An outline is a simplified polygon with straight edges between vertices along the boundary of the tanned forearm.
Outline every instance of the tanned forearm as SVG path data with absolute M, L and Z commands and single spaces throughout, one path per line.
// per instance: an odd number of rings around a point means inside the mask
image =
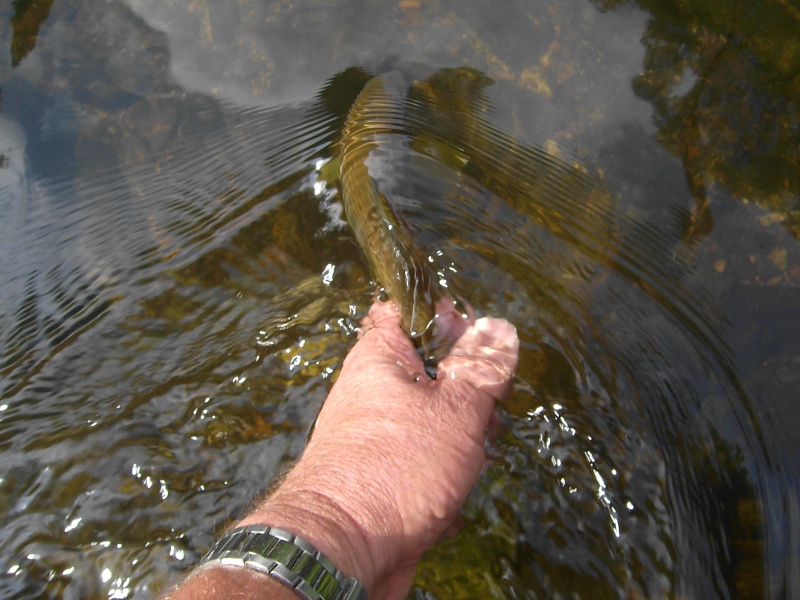
M 290 589 L 271 577 L 248 569 L 215 565 L 203 567 L 195 571 L 174 594 L 166 596 L 165 600 L 218 600 L 223 598 L 233 600 L 297 600 L 297 596 Z
M 235 526 L 266 525 L 289 531 L 311 543 L 335 564 L 347 577 L 355 577 L 370 593 L 372 580 L 371 560 L 358 525 L 327 496 L 300 489 L 307 484 L 309 478 L 301 467 L 286 478 L 280 489 L 258 505 L 251 513 Z M 273 578 L 253 570 L 235 566 L 207 565 L 192 573 L 180 589 L 168 596 L 168 600 L 207 600 L 229 598 L 292 600 L 297 599 L 293 592 Z M 323 482 L 315 480 L 313 486 L 324 486 Z

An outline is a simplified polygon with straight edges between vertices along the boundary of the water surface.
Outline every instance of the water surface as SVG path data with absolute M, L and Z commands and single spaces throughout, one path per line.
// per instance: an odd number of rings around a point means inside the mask
M 0 596 L 11 598 L 148 598 L 163 590 L 204 554 L 217 531 L 240 513 L 298 453 L 375 291 L 363 258 L 343 218 L 333 166 L 346 112 L 369 77 L 398 69 L 409 83 L 406 98 L 385 117 L 393 124 L 369 168 L 449 284 L 481 313 L 502 316 L 516 324 L 523 345 L 513 394 L 499 410 L 505 427 L 490 447 L 490 463 L 466 507 L 464 531 L 424 557 L 411 598 L 780 598 L 800 595 L 798 379 L 800 252 L 798 154 L 800 69 L 799 12 L 785 2 L 704 2 L 691 9 L 658 2 L 323 2 L 298 3 L 54 0 L 15 3 L 2 14 L 0 66 L 0 453 Z

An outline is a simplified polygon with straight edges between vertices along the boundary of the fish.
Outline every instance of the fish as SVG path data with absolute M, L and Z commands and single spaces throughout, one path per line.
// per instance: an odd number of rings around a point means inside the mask
M 395 213 L 390 203 L 369 171 L 368 160 L 372 152 L 379 147 L 381 138 L 396 132 L 388 116 L 398 105 L 403 87 L 403 74 L 395 73 L 375 76 L 367 82 L 350 109 L 343 130 L 340 146 L 339 177 L 345 216 L 368 263 L 371 277 L 383 290 L 388 297 L 399 305 L 401 312 L 401 328 L 415 344 L 430 376 L 432 369 L 445 351 L 436 322 L 437 304 L 445 295 L 439 284 L 437 275 L 406 225 Z

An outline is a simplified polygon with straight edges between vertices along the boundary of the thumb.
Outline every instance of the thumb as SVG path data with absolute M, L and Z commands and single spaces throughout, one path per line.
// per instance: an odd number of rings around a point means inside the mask
M 436 380 L 457 380 L 485 393 L 497 400 L 505 398 L 509 392 L 510 383 L 517 366 L 519 353 L 519 341 L 515 327 L 506 320 L 488 317 L 476 320 L 456 342 L 447 357 L 439 363 Z

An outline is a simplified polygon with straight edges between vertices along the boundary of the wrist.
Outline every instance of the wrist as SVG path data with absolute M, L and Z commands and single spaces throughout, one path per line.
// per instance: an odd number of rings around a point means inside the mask
M 353 577 L 363 585 L 369 595 L 372 591 L 374 582 L 374 571 L 369 547 L 358 526 L 346 511 L 341 508 L 329 497 L 312 490 L 296 487 L 288 480 L 265 502 L 253 512 L 239 522 L 239 526 L 261 524 L 286 530 L 306 540 L 331 560 L 338 569 L 348 577 Z

